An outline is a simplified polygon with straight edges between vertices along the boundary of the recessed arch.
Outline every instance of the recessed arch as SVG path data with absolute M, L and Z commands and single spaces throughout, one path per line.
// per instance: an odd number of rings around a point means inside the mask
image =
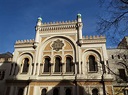
M 89 49 L 85 51 L 82 57 L 83 62 L 82 67 L 83 73 L 85 74 L 87 72 L 96 72 L 94 73 L 99 72 L 101 72 L 102 68 L 101 69 L 102 66 L 101 61 L 102 63 L 101 58 L 101 54 L 100 56 L 99 52 L 96 51 L 91 49 Z M 93 59 L 92 61 L 93 66 L 94 66 L 92 70 L 90 70 L 90 66 L 91 66 L 89 62 L 90 62 L 91 59 L 88 57 L 93 56 L 92 60 Z M 93 63 L 96 63 L 95 66 Z M 85 69 L 86 68 L 88 69 Z
M 20 68 L 20 72 L 23 73 L 28 73 L 28 72 L 30 68 L 30 66 L 33 62 L 33 56 L 29 53 L 22 53 L 19 57 L 17 61 L 17 63 Z
M 73 53 L 75 58 L 76 58 L 76 45 L 75 41 L 71 38 L 66 36 L 59 36 L 55 35 L 57 36 L 52 36 L 47 38 L 40 43 L 38 47 L 39 49 L 39 55 L 40 55 L 38 59 L 38 62 L 40 62 L 42 57 L 43 57 L 43 53 L 42 55 L 44 49 L 47 44 L 48 43 L 52 41 L 54 40 L 52 39 L 57 39 L 55 38 L 65 40 L 69 42 L 71 45 L 73 49 Z
M 92 54 L 96 57 L 97 55 L 100 59 L 101 60 L 103 61 L 103 57 L 100 55 L 102 55 L 101 52 L 100 52 L 96 49 L 85 49 L 87 50 L 83 51 L 83 55 L 86 55 L 84 54 L 88 52 L 92 52 Z M 88 55 L 88 57 L 89 57 L 89 56 Z

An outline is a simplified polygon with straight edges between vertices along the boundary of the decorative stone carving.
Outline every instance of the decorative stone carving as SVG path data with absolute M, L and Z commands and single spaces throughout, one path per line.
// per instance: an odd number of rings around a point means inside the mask
M 64 47 L 64 43 L 62 43 L 62 41 L 58 39 L 59 40 L 54 41 L 53 45 L 52 43 L 53 50 L 60 51 L 58 50 L 62 49 L 63 45 Z

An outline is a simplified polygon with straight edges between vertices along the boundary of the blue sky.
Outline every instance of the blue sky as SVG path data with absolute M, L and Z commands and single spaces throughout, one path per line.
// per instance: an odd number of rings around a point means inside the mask
M 35 28 L 36 22 L 38 17 L 41 16 L 43 20 L 43 22 L 65 21 L 68 20 L 75 20 L 78 13 L 81 13 L 82 15 L 82 20 L 84 25 L 83 28 L 83 35 L 98 35 L 96 32 L 96 23 L 98 19 L 99 13 L 100 15 L 103 11 L 102 8 L 99 7 L 99 0 L 56 0 L 0 0 L 0 53 L 8 52 L 13 52 L 14 50 L 14 44 L 16 40 L 33 39 L 34 39 L 35 35 Z

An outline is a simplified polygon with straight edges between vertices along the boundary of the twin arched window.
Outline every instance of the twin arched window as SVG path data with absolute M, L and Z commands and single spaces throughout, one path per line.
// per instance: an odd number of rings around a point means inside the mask
M 72 72 L 72 68 L 73 70 L 72 65 L 72 61 L 71 57 L 67 57 L 66 60 L 66 72 Z
M 61 72 L 62 70 L 62 68 L 61 57 L 57 56 L 56 58 L 55 56 L 55 72 Z M 72 72 L 73 70 L 72 57 L 66 57 L 66 72 Z M 51 70 L 51 66 L 50 59 L 51 58 L 47 57 L 45 58 L 44 71 L 45 72 L 50 72 Z
M 92 55 L 90 55 L 89 58 L 89 71 L 97 71 L 98 69 L 97 62 L 95 61 L 95 57 Z
M 50 58 L 45 58 L 44 71 L 45 72 L 50 72 L 50 65 L 51 67 L 50 62 Z
M 23 62 L 23 68 L 22 72 L 25 73 L 29 72 L 28 71 L 29 65 L 29 59 L 27 58 L 25 58 Z
M 55 60 L 55 72 L 61 72 L 61 61 L 60 57 L 56 57 Z

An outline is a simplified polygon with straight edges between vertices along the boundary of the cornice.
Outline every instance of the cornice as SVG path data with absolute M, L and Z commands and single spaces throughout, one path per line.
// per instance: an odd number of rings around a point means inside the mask
M 53 22 L 47 23 L 43 23 L 39 26 L 36 26 L 36 31 L 44 31 L 42 32 L 49 31 L 59 30 L 72 29 L 76 29 L 77 27 L 77 21 L 76 20 L 74 21 L 67 21 L 63 22 L 65 21 L 59 22 Z
M 82 44 L 86 44 L 95 43 L 95 44 L 100 43 L 106 43 L 106 39 L 105 36 L 101 36 L 103 35 L 99 36 L 92 36 L 88 37 L 90 36 L 82 37 L 84 38 L 80 40 L 81 45 Z
M 33 44 L 34 43 L 34 39 L 29 39 L 31 40 L 17 40 L 15 43 L 15 45 L 26 44 Z

